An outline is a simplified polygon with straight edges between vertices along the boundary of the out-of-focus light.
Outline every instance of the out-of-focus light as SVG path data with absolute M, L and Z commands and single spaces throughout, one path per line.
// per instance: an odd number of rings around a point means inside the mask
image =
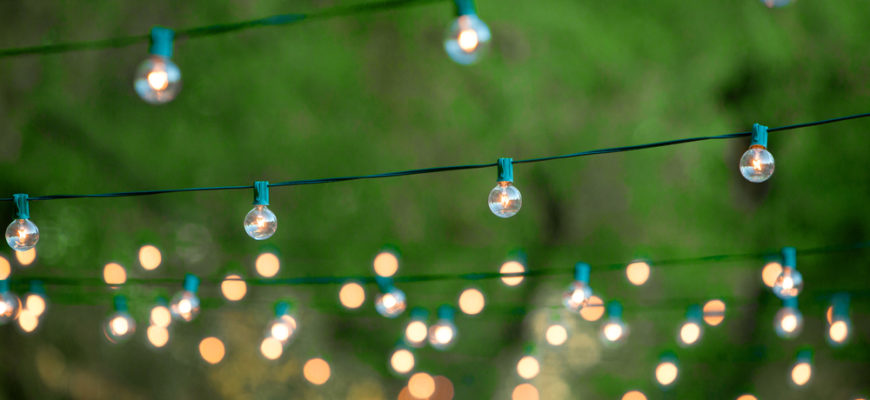
M 604 314 L 606 310 L 603 301 L 600 297 L 594 295 L 589 298 L 587 305 L 580 310 L 580 315 L 584 320 L 592 322 L 599 320 Z
M 590 271 L 590 266 L 582 262 L 577 262 L 574 267 L 574 280 L 563 294 L 562 299 L 563 305 L 571 312 L 578 312 L 588 304 L 589 299 L 592 295 L 592 290 L 589 285 Z
M 439 350 L 444 350 L 452 346 L 456 340 L 457 329 L 453 321 L 455 311 L 453 307 L 448 305 L 443 305 L 438 308 L 438 321 L 430 327 L 429 336 L 429 343 L 435 348 Z
M 242 300 L 246 296 L 247 290 L 247 285 L 243 277 L 237 274 L 227 274 L 221 283 L 221 292 L 225 299 L 233 302 Z
M 633 391 L 626 392 L 623 396 L 621 400 L 647 400 L 647 398 L 642 392 L 635 390 L 631 390 Z
M 305 363 L 303 367 L 303 375 L 307 381 L 315 385 L 321 385 L 327 382 L 331 375 L 330 365 L 324 360 L 320 358 L 312 358 Z
M 187 274 L 184 279 L 183 290 L 174 295 L 170 303 L 170 312 L 175 319 L 182 320 L 186 322 L 190 322 L 198 315 L 200 308 L 200 301 L 197 295 L 199 283 L 199 279 L 195 276 L 191 274 Z
M 170 324 L 172 319 L 171 314 L 167 306 L 159 304 L 151 308 L 150 313 L 150 324 L 159 327 L 167 328 Z
M 848 337 L 849 333 L 849 329 L 848 325 L 845 321 L 839 320 L 841 321 L 836 321 L 829 326 L 828 331 L 829 338 L 833 341 L 837 343 L 841 343 L 845 341 Z
M 564 325 L 556 323 L 549 325 L 545 332 L 545 338 L 548 343 L 553 346 L 560 346 L 566 342 L 568 337 L 568 332 Z
M 46 308 L 46 301 L 43 295 L 35 293 L 29 293 L 25 295 L 24 304 L 24 308 L 31 312 L 34 316 L 38 317 L 42 315 Z
M 714 299 L 709 301 L 704 304 L 703 309 L 703 315 L 704 322 L 711 326 L 716 326 L 720 324 L 724 321 L 725 316 L 726 306 L 724 302 L 718 299 Z
M 485 308 L 485 298 L 482 292 L 475 288 L 466 288 L 460 295 L 458 302 L 460 310 L 467 315 L 477 315 Z
M 529 383 L 522 383 L 515 387 L 512 393 L 512 400 L 539 400 L 539 393 L 536 387 Z
M 781 250 L 782 258 L 782 272 L 777 278 L 772 288 L 774 294 L 784 300 L 789 298 L 796 297 L 801 291 L 804 285 L 801 273 L 796 269 L 796 249 L 793 247 L 785 247 Z
M 392 369 L 397 373 L 401 375 L 409 373 L 415 367 L 415 358 L 413 353 L 409 350 L 405 348 L 397 348 L 392 354 L 390 358 L 390 364 Z
M 11 274 L 11 265 L 10 263 L 4 256 L 0 255 L 0 280 L 4 280 L 8 279 Z
M 430 398 L 430 400 L 454 400 L 454 386 L 451 380 L 444 376 L 439 375 L 434 377 L 435 383 L 435 390 L 434 394 Z
M 607 307 L 608 315 L 608 319 L 602 327 L 601 332 L 601 337 L 605 343 L 614 345 L 623 341 L 628 334 L 628 328 L 622 319 L 622 307 L 620 303 L 616 301 L 609 302 Z
M 18 325 L 22 332 L 27 333 L 31 333 L 38 327 L 39 323 L 39 315 L 26 308 L 25 308 L 20 311 L 17 319 Z
M 833 306 L 829 306 L 826 311 L 826 315 L 827 323 L 830 324 L 833 322 Z
M 742 395 L 738 396 L 736 400 L 758 400 L 754 395 L 750 394 L 744 394 Z
M 777 335 L 784 338 L 792 338 L 797 336 L 801 332 L 803 325 L 803 317 L 797 307 L 797 298 L 790 298 L 783 301 L 785 305 L 779 310 L 774 318 L 774 327 Z
M 849 316 L 849 298 L 847 294 L 843 293 L 839 293 L 833 296 L 832 302 L 831 321 L 828 326 L 827 335 L 828 342 L 833 346 L 838 347 L 846 343 L 849 338 L 851 329 L 851 322 Z
M 356 282 L 346 282 L 341 288 L 339 292 L 339 300 L 344 307 L 350 309 L 356 309 L 362 306 L 365 300 L 365 291 L 362 285 Z
M 297 321 L 291 314 L 291 305 L 287 302 L 278 302 L 275 306 L 275 317 L 269 324 L 266 336 L 274 338 L 283 344 L 287 344 L 294 336 L 297 330 Z
M 521 263 L 517 261 L 508 261 L 503 263 L 499 271 L 500 274 L 518 273 L 522 273 L 526 272 L 525 266 Z M 501 281 L 508 286 L 516 286 L 520 284 L 524 280 L 524 276 L 520 275 L 515 276 L 507 276 L 501 277 Z
M 626 268 L 626 276 L 630 283 L 636 286 L 640 286 L 644 285 L 647 281 L 650 275 L 650 265 L 646 262 L 640 261 L 636 261 L 629 264 Z
M 375 298 L 375 307 L 377 312 L 383 316 L 389 318 L 394 318 L 403 313 L 406 308 L 406 300 L 404 292 L 394 286 L 392 279 L 380 276 L 376 276 L 376 280 L 381 293 Z
M 772 288 L 774 285 L 778 276 L 782 273 L 782 265 L 777 261 L 771 261 L 766 263 L 762 270 L 761 276 L 763 282 L 767 287 Z
M 668 386 L 674 383 L 678 376 L 678 368 L 675 362 L 669 361 L 663 361 L 658 364 L 655 371 L 655 376 L 658 383 L 663 386 Z
M 199 352 L 204 361 L 213 365 L 221 362 L 225 355 L 226 351 L 224 344 L 221 340 L 215 337 L 206 337 L 199 343 Z
M 812 368 L 810 364 L 806 362 L 801 362 L 794 365 L 791 372 L 791 378 L 793 383 L 799 386 L 803 386 L 810 380 L 812 373 Z
M 103 275 L 104 281 L 107 285 L 114 286 L 122 285 L 126 282 L 127 276 L 126 271 L 123 266 L 117 263 L 112 262 L 105 264 L 103 271 Z
M 283 350 L 283 345 L 281 341 L 273 337 L 265 337 L 261 343 L 260 348 L 260 352 L 266 359 L 271 360 L 275 360 L 281 357 Z
M 156 246 L 150 245 L 145 245 L 140 247 L 138 255 L 139 261 L 142 268 L 149 271 L 153 270 L 159 267 L 162 261 L 162 256 L 160 250 Z
M 125 297 L 119 295 L 114 297 L 114 308 L 115 312 L 111 315 L 104 325 L 103 329 L 106 337 L 111 343 L 118 343 L 129 339 L 135 331 L 136 327 L 135 321 L 128 312 L 127 302 Z
M 386 250 L 377 254 L 373 261 L 373 267 L 374 271 L 378 276 L 387 277 L 392 277 L 397 273 L 399 266 L 398 256 L 392 251 Z
M 419 372 L 414 374 L 409 378 L 408 385 L 409 392 L 411 396 L 417 399 L 427 399 L 435 393 L 435 382 L 432 376 L 424 372 Z
M 19 218 L 14 219 L 7 228 L 5 235 L 8 244 L 14 251 L 26 251 L 34 248 L 40 237 L 38 228 L 33 222 L 26 218 L 21 218 L 19 215 Z
M 428 328 L 424 321 L 416 320 L 411 322 L 406 326 L 405 333 L 405 337 L 409 344 L 417 346 L 424 344 L 428 335 Z
M 268 252 L 264 252 L 258 256 L 255 262 L 255 267 L 256 271 L 261 277 L 268 278 L 274 277 L 280 271 L 280 260 L 274 253 Z
M 686 319 L 679 329 L 678 342 L 685 347 L 692 346 L 698 342 L 702 334 L 702 322 L 701 322 L 703 314 L 701 307 L 693 304 L 689 306 L 686 315 Z
M 153 347 L 157 348 L 161 348 L 165 346 L 169 340 L 169 332 L 167 328 L 155 325 L 151 325 L 146 329 L 146 334 L 148 341 Z
M 534 379 L 538 375 L 540 371 L 540 365 L 537 359 L 530 355 L 526 355 L 519 360 L 516 367 L 518 375 L 522 378 L 528 380 Z
M 16 258 L 18 262 L 21 266 L 28 266 L 32 264 L 35 260 L 37 254 L 36 247 L 23 251 L 15 251 Z
M 17 318 L 22 307 L 19 298 L 13 293 L 9 291 L 9 284 L 7 280 L 0 280 L 0 325 L 2 325 Z

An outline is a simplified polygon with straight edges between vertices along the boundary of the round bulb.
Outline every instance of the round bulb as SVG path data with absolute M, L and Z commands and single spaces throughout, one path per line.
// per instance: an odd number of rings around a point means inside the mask
M 134 88 L 137 94 L 145 101 L 151 104 L 162 104 L 173 100 L 181 88 L 181 76 L 180 69 L 168 58 L 156 55 L 152 55 L 141 63 L 136 72 L 134 83 Z
M 30 293 L 25 296 L 24 307 L 26 309 L 34 315 L 38 317 L 42 315 L 46 309 L 47 305 L 45 298 L 41 294 Z
M 770 178 L 774 171 L 774 159 L 771 153 L 765 147 L 758 145 L 753 145 L 741 157 L 739 165 L 741 174 L 749 181 L 755 183 L 763 182 Z
M 631 284 L 637 286 L 641 286 L 646 283 L 650 275 L 650 267 L 648 263 L 640 261 L 630 263 L 626 268 L 626 275 Z
M 442 320 L 430 327 L 429 338 L 429 342 L 432 346 L 434 348 L 438 350 L 444 350 L 450 347 L 455 342 L 456 328 L 452 322 L 447 320 Z
M 405 336 L 406 340 L 409 344 L 413 346 L 418 347 L 422 346 L 425 342 L 427 338 L 428 334 L 428 328 L 423 321 L 416 320 L 410 322 L 406 327 L 405 332 Z
M 845 342 L 848 338 L 850 329 L 849 330 L 849 325 L 846 321 L 842 320 L 835 320 L 828 328 L 828 337 L 833 344 L 841 344 Z
M 513 216 L 518 213 L 522 205 L 522 200 L 520 192 L 511 182 L 501 181 L 490 193 L 488 199 L 489 209 L 497 216 L 503 218 L 508 218 Z
M 272 236 L 277 231 L 277 219 L 274 213 L 264 205 L 257 205 L 245 216 L 244 225 L 245 230 L 249 236 L 256 240 L 265 240 Z
M 682 325 L 680 329 L 679 336 L 680 343 L 686 346 L 692 345 L 698 342 L 702 333 L 701 328 L 697 323 L 693 322 L 687 322 Z
M 789 267 L 784 267 L 781 274 L 777 278 L 772 289 L 775 295 L 783 299 L 787 299 L 795 297 L 799 294 L 803 287 L 804 283 L 801 274 L 796 269 Z
M 113 343 L 118 343 L 126 340 L 134 334 L 136 326 L 135 320 L 126 312 L 115 312 L 108 320 L 104 326 L 104 334 L 109 341 Z
M 281 341 L 273 337 L 265 337 L 261 343 L 260 348 L 260 352 L 266 359 L 271 360 L 275 360 L 281 357 L 283 353 L 283 345 Z
M 344 307 L 350 309 L 356 309 L 362 306 L 365 300 L 365 289 L 359 283 L 353 282 L 349 282 L 342 286 L 339 292 L 339 300 Z
M 401 314 L 406 308 L 405 294 L 400 290 L 396 288 L 392 288 L 389 292 L 380 294 L 376 299 L 375 306 L 378 313 L 387 318 L 394 318 Z
M 26 308 L 23 308 L 20 312 L 17 320 L 19 329 L 23 332 L 27 334 L 31 333 L 36 330 L 39 325 L 40 320 L 38 315 Z
M 282 343 L 286 343 L 293 338 L 297 328 L 297 322 L 291 315 L 283 315 L 282 316 L 273 320 L 270 324 L 267 336 L 274 338 Z
M 14 294 L 10 292 L 6 292 L 4 293 L 0 293 L 0 325 L 2 325 L 17 318 L 21 307 L 19 298 Z
M 517 364 L 517 369 L 518 375 L 524 379 L 529 380 L 533 379 L 539 374 L 540 370 L 540 365 L 538 361 L 535 357 L 527 355 L 521 358 Z
M 8 225 L 5 235 L 6 241 L 11 248 L 17 251 L 26 251 L 36 246 L 39 239 L 39 231 L 36 225 L 28 219 L 15 219 Z
M 395 372 L 402 375 L 409 373 L 414 368 L 415 362 L 415 358 L 412 352 L 406 349 L 402 349 L 400 348 L 393 352 L 390 358 L 390 365 Z
M 568 337 L 568 333 L 566 328 L 560 324 L 553 324 L 548 327 L 545 333 L 546 340 L 550 345 L 555 346 L 560 346 L 566 342 Z
M 563 305 L 569 310 L 573 312 L 578 312 L 588 304 L 592 294 L 592 290 L 588 285 L 581 281 L 574 281 L 563 294 Z
M 499 274 L 519 273 L 523 273 L 526 271 L 525 266 L 521 263 L 517 261 L 507 261 L 500 267 Z M 517 286 L 524 280 L 524 276 L 520 275 L 514 276 L 505 276 L 501 277 L 501 281 L 508 286 Z
M 625 327 L 623 323 L 616 321 L 611 320 L 604 325 L 602 329 L 602 335 L 604 339 L 608 342 L 614 343 L 619 341 L 624 338 L 625 334 Z
M 676 379 L 678 375 L 678 367 L 672 362 L 661 362 L 656 368 L 655 373 L 656 379 L 661 385 L 666 386 L 673 384 Z
M 795 385 L 802 386 L 806 384 L 810 380 L 812 373 L 812 368 L 810 364 L 806 362 L 801 362 L 794 365 L 791 374 L 792 381 Z
M 147 328 L 146 333 L 147 338 L 149 343 L 155 348 L 162 348 L 168 343 L 169 339 L 169 330 L 165 327 L 154 325 L 152 325 Z
M 173 317 L 179 320 L 187 321 L 188 322 L 194 319 L 198 314 L 200 307 L 200 301 L 196 294 L 186 290 L 183 290 L 175 295 L 170 302 L 170 310 Z
M 774 326 L 776 334 L 780 337 L 785 338 L 793 338 L 799 335 L 802 329 L 803 323 L 803 318 L 801 314 L 798 310 L 791 307 L 782 307 L 777 313 L 774 319 Z
M 448 28 L 444 43 L 445 50 L 451 59 L 460 64 L 467 65 L 476 62 L 488 49 L 491 38 L 491 34 L 489 29 L 486 24 L 475 15 L 462 15 L 455 19 Z

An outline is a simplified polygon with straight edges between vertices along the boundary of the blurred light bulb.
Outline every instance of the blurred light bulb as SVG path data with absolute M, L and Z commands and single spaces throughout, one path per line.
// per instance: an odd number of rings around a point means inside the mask
M 276 254 L 272 252 L 267 251 L 258 255 L 255 261 L 255 271 L 261 276 L 265 278 L 270 278 L 275 276 L 280 270 L 280 260 Z
M 593 295 L 587 303 L 587 305 L 580 310 L 580 315 L 583 319 L 587 321 L 592 322 L 599 320 L 604 314 L 606 310 L 603 301 L 600 297 Z
M 759 400 L 754 395 L 748 394 L 744 394 L 742 395 L 738 396 L 736 400 Z
M 772 289 L 773 289 L 774 294 L 782 299 L 786 299 L 796 297 L 802 289 L 804 284 L 801 273 L 789 266 L 784 266 L 781 274 L 777 278 Z
M 378 276 L 387 277 L 392 277 L 398 271 L 399 265 L 398 257 L 394 251 L 386 250 L 377 254 L 373 261 L 373 269 Z
M 647 400 L 647 398 L 642 392 L 635 390 L 631 390 L 633 391 L 626 392 L 621 399 L 622 400 Z
M 21 219 L 19 218 L 12 221 L 7 228 L 5 235 L 6 241 L 11 248 L 17 251 L 26 251 L 35 247 L 39 239 L 39 231 L 36 225 L 28 219 Z
M 444 42 L 445 51 L 451 59 L 460 64 L 467 65 L 476 62 L 487 50 L 491 37 L 490 31 L 486 24 L 473 14 L 461 15 L 452 22 L 447 31 Z
M 549 326 L 545 332 L 545 338 L 548 343 L 553 346 L 560 346 L 566 342 L 568 337 L 568 332 L 564 325 L 556 323 Z
M 256 240 L 265 240 L 272 236 L 277 231 L 277 218 L 273 212 L 265 205 L 258 204 L 250 211 L 247 214 L 244 221 L 244 226 L 245 230 L 249 236 Z
M 348 282 L 342 286 L 339 292 L 339 299 L 341 303 L 345 308 L 354 309 L 361 307 L 365 300 L 365 291 L 362 285 L 356 282 Z
M 17 260 L 19 264 L 24 267 L 28 266 L 33 263 L 36 257 L 37 252 L 35 247 L 24 251 L 16 251 L 15 254 Z
M 803 317 L 799 310 L 795 307 L 786 305 L 778 311 L 774 319 L 774 326 L 776 334 L 780 337 L 785 338 L 793 338 L 799 335 L 803 326 Z
M 702 331 L 700 325 L 695 322 L 687 321 L 680 327 L 679 338 L 682 345 L 689 346 L 694 345 L 700 339 Z
M 315 385 L 321 385 L 325 383 L 330 379 L 331 371 L 329 364 L 324 360 L 320 358 L 313 358 L 306 362 L 303 367 L 303 377 L 311 383 Z
M 569 310 L 573 312 L 578 312 L 588 304 L 590 299 L 592 296 L 592 290 L 585 282 L 579 281 L 574 281 L 564 293 L 562 297 L 564 306 Z
M 522 205 L 522 200 L 520 191 L 514 186 L 512 182 L 506 181 L 500 181 L 492 190 L 489 195 L 488 202 L 491 211 L 497 216 L 503 218 L 508 218 L 513 216 L 518 213 Z
M 210 364 L 215 365 L 222 361 L 226 353 L 226 349 L 224 343 L 219 339 L 215 337 L 206 337 L 199 343 L 199 352 L 204 361 Z
M 511 400 L 539 400 L 540 396 L 538 391 L 536 387 L 529 383 L 523 383 L 516 386 L 512 392 L 511 396 Z
M 297 323 L 294 317 L 287 314 L 286 314 L 274 319 L 269 325 L 269 330 L 268 335 L 285 344 L 291 339 L 293 338 L 297 330 Z
M 21 331 L 25 333 L 31 333 L 36 330 L 39 325 L 40 320 L 39 316 L 27 308 L 23 308 L 20 312 L 17 319 L 18 325 Z
M 485 308 L 485 298 L 482 292 L 475 288 L 467 288 L 459 295 L 458 303 L 460 310 L 467 315 L 477 315 Z
M 526 355 L 519 360 L 517 364 L 517 371 L 518 375 L 524 379 L 529 380 L 533 379 L 539 374 L 540 370 L 540 365 L 537 359 L 530 355 Z
M 812 368 L 809 362 L 797 362 L 793 367 L 791 373 L 791 378 L 793 383 L 798 386 L 802 386 L 806 384 L 810 379 L 812 375 Z
M 641 286 L 646 283 L 650 275 L 650 265 L 646 262 L 641 261 L 637 261 L 629 264 L 626 268 L 626 275 L 631 284 L 637 286 Z
M 47 303 L 44 297 L 40 294 L 33 293 L 29 293 L 25 295 L 24 307 L 34 315 L 38 317 L 42 315 L 46 309 Z
M 156 55 L 151 55 L 138 66 L 134 81 L 134 88 L 137 94 L 145 101 L 151 104 L 162 104 L 173 100 L 181 89 L 181 73 L 179 67 L 167 57 Z
M 6 290 L 0 290 L 0 325 L 2 325 L 17 318 L 21 307 L 19 298 L 13 293 Z M 7 284 L 4 279 L 4 284 Z
M 432 376 L 424 372 L 419 372 L 414 374 L 410 377 L 407 385 L 411 396 L 416 399 L 429 399 L 435 392 L 436 387 L 435 382 Z
M 606 322 L 602 329 L 602 333 L 603 337 L 606 341 L 614 343 L 619 341 L 623 338 L 625 333 L 625 329 L 624 324 L 620 321 L 616 321 L 613 320 Z
M 397 348 L 392 354 L 390 358 L 390 365 L 393 371 L 403 376 L 413 370 L 415 363 L 415 358 L 413 354 L 410 350 L 403 348 Z
M 716 326 L 722 323 L 725 317 L 726 306 L 724 302 L 718 299 L 714 299 L 705 303 L 702 310 L 704 322 L 711 326 Z
M 162 348 L 168 343 L 169 339 L 169 332 L 166 327 L 154 325 L 150 325 L 146 330 L 146 334 L 149 344 L 155 348 Z
M 103 271 L 103 278 L 105 283 L 115 289 L 120 285 L 124 284 L 127 280 L 127 276 L 125 268 L 121 265 L 114 262 L 110 262 L 105 265 Z
M 762 280 L 766 286 L 772 288 L 774 285 L 778 277 L 782 272 L 782 265 L 778 262 L 772 261 L 767 263 L 766 263 L 762 270 Z
M 260 352 L 266 359 L 271 360 L 275 360 L 281 357 L 283 353 L 283 345 L 282 341 L 274 337 L 265 337 L 261 343 L 260 348 Z
M 440 320 L 430 328 L 429 339 L 430 344 L 435 348 L 439 350 L 443 350 L 450 347 L 454 342 L 456 334 L 456 328 L 452 321 Z
M 416 347 L 420 347 L 424 344 L 427 338 L 428 334 L 428 328 L 425 322 L 420 320 L 413 320 L 406 325 L 405 332 L 405 338 L 409 345 Z
M 132 317 L 125 311 L 118 311 L 110 316 L 104 327 L 104 333 L 108 340 L 113 343 L 118 343 L 129 339 L 135 331 L 136 324 Z
M 674 383 L 678 376 L 679 371 L 677 366 L 674 362 L 668 361 L 663 361 L 658 364 L 656 368 L 655 373 L 656 379 L 660 385 L 664 386 L 668 386 Z
M 850 331 L 849 323 L 845 320 L 835 320 L 828 326 L 828 337 L 831 342 L 835 344 L 842 344 L 848 339 Z
M 379 294 L 376 298 L 375 305 L 377 312 L 383 316 L 389 318 L 394 318 L 401 314 L 405 310 L 406 306 L 405 294 L 397 288 L 391 287 L 387 292 Z
M 11 264 L 8 259 L 7 259 L 2 255 L 0 255 L 0 280 L 7 280 L 11 274 L 12 270 L 11 269 Z
M 503 263 L 499 271 L 500 274 L 523 273 L 526 271 L 525 266 L 521 263 L 517 261 L 508 261 Z M 517 286 L 524 280 L 524 276 L 520 275 L 514 276 L 506 276 L 500 277 L 503 283 L 508 286 Z
M 183 290 L 174 295 L 170 303 L 170 312 L 175 319 L 182 320 L 188 322 L 192 320 L 198 315 L 200 308 L 200 301 L 196 294 L 198 290 L 199 279 L 189 273 L 185 277 Z
M 148 271 L 154 270 L 159 267 L 162 261 L 162 256 L 160 250 L 156 246 L 150 245 L 145 245 L 140 247 L 138 255 L 140 266 L 144 269 Z
M 242 300 L 246 296 L 247 290 L 247 285 L 243 277 L 237 274 L 227 274 L 224 278 L 220 286 L 221 292 L 226 300 L 234 302 Z
M 742 156 L 740 162 L 740 170 L 745 179 L 751 182 L 758 183 L 763 182 L 770 178 L 774 171 L 774 159 L 772 155 L 764 146 L 758 145 L 752 145 Z

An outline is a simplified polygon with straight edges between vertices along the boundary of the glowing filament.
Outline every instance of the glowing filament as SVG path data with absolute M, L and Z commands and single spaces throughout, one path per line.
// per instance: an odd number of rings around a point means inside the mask
M 150 87 L 156 91 L 160 91 L 164 90 L 168 87 L 169 83 L 168 75 L 166 71 L 161 70 L 157 70 L 148 73 L 146 78 Z
M 457 41 L 460 48 L 462 51 L 469 53 L 473 51 L 478 47 L 479 43 L 479 37 L 476 31 L 472 29 L 464 29 L 459 33 Z
M 616 323 L 611 322 L 606 324 L 603 331 L 605 337 L 608 341 L 613 342 L 618 341 L 622 337 L 623 333 L 623 329 L 621 325 Z

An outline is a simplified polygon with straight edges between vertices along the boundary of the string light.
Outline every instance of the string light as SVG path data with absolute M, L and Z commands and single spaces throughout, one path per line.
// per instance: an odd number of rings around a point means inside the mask
M 404 292 L 395 287 L 391 278 L 377 276 L 376 279 L 380 292 L 375 301 L 375 307 L 377 312 L 383 316 L 389 318 L 394 318 L 400 315 L 405 310 L 406 306 L 405 296 Z
M 796 270 L 796 249 L 793 247 L 783 247 L 782 252 L 783 266 L 781 274 L 777 278 L 772 289 L 774 294 L 782 299 L 796 297 L 802 289 L 804 284 L 801 273 Z
M 255 240 L 264 240 L 269 238 L 277 231 L 277 218 L 273 212 L 267 207 L 269 204 L 269 183 L 266 181 L 256 181 L 254 184 L 254 208 L 247 213 L 244 222 L 244 227 L 247 234 Z
M 26 267 L 32 264 L 35 260 L 37 255 L 37 251 L 35 247 L 24 251 L 15 251 L 15 255 L 18 262 L 22 267 Z
M 200 308 L 200 301 L 197 295 L 199 284 L 199 279 L 195 276 L 191 274 L 186 274 L 183 285 L 183 290 L 174 295 L 170 303 L 170 309 L 172 316 L 176 319 L 188 322 L 192 320 L 198 315 Z
M 736 400 L 759 400 L 754 395 L 750 394 L 742 394 L 744 395 L 740 395 Z
M 201 358 L 209 364 L 214 365 L 221 362 L 226 354 L 226 349 L 224 344 L 218 337 L 205 337 L 199 344 L 199 350 Z
M 243 279 L 241 275 L 235 274 L 228 274 L 223 279 L 220 286 L 221 292 L 225 299 L 229 301 L 236 302 L 241 300 L 246 296 L 247 290 L 247 284 Z
M 488 199 L 489 209 L 497 216 L 503 218 L 508 218 L 513 216 L 518 213 L 522 205 L 522 200 L 520 191 L 513 185 L 513 162 L 511 158 L 499 158 L 497 162 L 498 166 L 497 185 L 490 193 Z
M 405 375 L 412 371 L 415 365 L 415 357 L 413 353 L 404 343 L 400 343 L 393 351 L 390 357 L 390 368 L 396 373 L 400 375 Z
M 753 125 L 751 143 L 750 147 L 742 156 L 739 163 L 740 171 L 744 178 L 751 182 L 756 183 L 763 182 L 770 178 L 774 171 L 774 159 L 771 153 L 767 149 L 768 127 L 756 123 Z
M 365 300 L 365 290 L 361 284 L 354 281 L 343 283 L 339 293 L 339 298 L 340 302 L 345 308 L 352 309 L 357 309 L 362 306 Z
M 725 317 L 726 305 L 722 300 L 714 299 L 709 301 L 704 304 L 703 309 L 704 321 L 710 326 L 717 326 L 723 322 Z
M 467 288 L 461 292 L 458 300 L 458 304 L 461 311 L 467 315 L 478 315 L 483 311 L 486 302 L 483 294 L 478 288 Z
M 40 318 L 32 312 L 26 308 L 22 308 L 18 316 L 17 321 L 19 329 L 25 334 L 29 334 L 35 331 L 38 327 L 40 323 Z
M 563 294 L 562 299 L 563 304 L 570 312 L 577 313 L 587 305 L 589 300 L 592 295 L 592 290 L 589 286 L 590 272 L 590 266 L 582 262 L 577 262 L 574 267 L 574 280 L 568 288 Z
M 136 330 L 136 322 L 128 312 L 127 301 L 125 297 L 117 294 L 114 298 L 114 313 L 109 317 L 104 325 L 104 333 L 106 338 L 112 343 L 117 343 L 122 342 L 130 338 Z
M 798 308 L 797 297 L 792 297 L 787 299 L 783 300 L 783 306 L 777 313 L 774 319 L 774 326 L 776 334 L 780 337 L 787 339 L 797 337 L 801 332 L 803 325 L 803 317 Z
M 454 323 L 454 318 L 455 310 L 452 306 L 446 305 L 440 305 L 437 311 L 438 321 L 430 327 L 428 336 L 430 345 L 438 350 L 444 350 L 450 347 L 455 343 L 457 334 L 457 329 Z
M 408 323 L 405 327 L 404 334 L 405 342 L 410 346 L 419 348 L 425 345 L 428 335 L 429 328 L 426 321 L 428 317 L 428 311 L 422 308 L 416 307 L 410 311 L 410 319 Z
M 35 247 L 39 239 L 39 231 L 36 225 L 30 220 L 29 203 L 27 194 L 14 194 L 13 199 L 17 209 L 16 218 L 9 224 L 5 233 L 5 237 L 8 244 L 14 251 L 26 251 Z
M 491 38 L 491 32 L 487 26 L 477 15 L 474 0 L 454 0 L 457 18 L 448 27 L 444 42 L 445 51 L 452 60 L 460 64 L 466 65 L 474 63 L 487 51 Z
M 181 71 L 171 60 L 173 49 L 173 42 L 175 34 L 171 29 L 160 27 L 153 27 L 150 33 L 150 46 L 149 50 L 150 56 L 140 64 L 136 71 L 134 82 L 134 88 L 137 94 L 145 101 L 151 104 L 162 104 L 173 100 L 181 88 Z
M 610 301 L 607 306 L 608 319 L 601 328 L 601 337 L 606 344 L 616 344 L 622 342 L 628 334 L 628 328 L 622 319 L 622 305 L 617 301 Z
M 21 307 L 20 301 L 16 295 L 9 291 L 9 285 L 8 280 L 4 279 L 0 281 L 0 325 L 2 325 L 17 318 Z
M 373 261 L 373 268 L 376 275 L 384 277 L 392 277 L 397 273 L 399 266 L 398 255 L 398 251 L 393 248 L 385 248 L 376 255 Z
M 330 365 L 322 358 L 313 358 L 306 362 L 303 367 L 303 377 L 311 383 L 315 385 L 322 385 L 328 381 L 331 375 Z
M 144 269 L 148 271 L 154 270 L 158 268 L 162 262 L 162 255 L 160 251 L 156 246 L 152 245 L 142 245 L 139 250 L 138 255 L 140 266 Z
M 679 330 L 678 339 L 679 344 L 685 347 L 691 346 L 695 344 L 699 341 L 702 334 L 702 318 L 703 314 L 701 306 L 692 304 L 694 305 L 690 305 L 686 313 L 686 321 L 681 326 Z
M 626 276 L 630 283 L 636 286 L 640 286 L 644 285 L 647 281 L 650 275 L 650 267 L 648 263 L 644 261 L 636 261 L 627 265 L 626 270 Z
M 526 271 L 525 263 L 517 260 L 509 260 L 502 264 L 499 270 L 499 273 L 502 274 L 525 273 Z M 504 276 L 500 278 L 502 282 L 506 285 L 511 287 L 519 285 L 524 280 L 524 276 L 520 275 L 515 276 Z
M 41 317 L 44 313 L 46 311 L 48 302 L 42 282 L 38 280 L 32 280 L 30 283 L 30 291 L 24 295 L 23 307 L 35 317 Z
M 655 369 L 655 377 L 657 382 L 664 387 L 669 387 L 674 384 L 678 377 L 679 369 L 676 356 L 672 353 L 666 353 L 661 356 L 658 364 Z
M 267 330 L 267 337 L 271 337 L 286 345 L 291 340 L 292 340 L 297 330 L 297 321 L 291 314 L 291 307 L 290 303 L 284 302 L 278 302 L 275 306 L 275 318 L 269 324 Z
M 533 356 L 534 348 L 530 345 L 526 351 L 527 354 L 522 357 L 518 362 L 516 368 L 518 375 L 525 380 L 532 380 L 540 373 L 540 364 L 537 358 Z
M 829 344 L 835 347 L 843 346 L 848 340 L 850 336 L 851 326 L 851 322 L 848 314 L 849 308 L 849 296 L 844 293 L 837 293 L 832 300 L 832 310 L 830 323 L 828 324 L 826 337 Z
M 811 378 L 812 374 L 812 350 L 802 350 L 797 355 L 796 360 L 791 369 L 790 377 L 793 384 L 799 387 L 801 387 L 807 384 Z

